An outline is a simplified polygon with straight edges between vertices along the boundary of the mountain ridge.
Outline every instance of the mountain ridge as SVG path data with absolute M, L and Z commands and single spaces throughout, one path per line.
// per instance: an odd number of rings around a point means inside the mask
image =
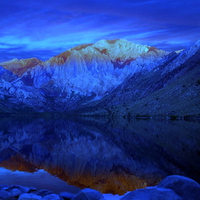
M 105 108 L 95 110 L 94 114 L 98 115 L 98 112 L 103 112 L 100 114 L 108 115 L 108 113 L 114 115 L 120 115 L 126 117 L 130 117 L 132 114 L 139 117 L 147 117 L 155 115 L 171 116 L 177 119 L 179 115 L 187 117 L 193 115 L 200 116 L 200 108 L 199 106 L 200 100 L 197 95 L 200 94 L 200 68 L 199 70 L 200 62 L 200 49 L 198 48 L 195 54 L 185 60 L 175 68 L 170 68 L 172 62 L 176 63 L 176 60 L 180 60 L 180 59 L 185 53 L 184 51 L 182 54 L 176 55 L 172 53 L 172 58 L 162 65 L 161 64 L 155 72 L 150 72 L 143 77 L 139 77 L 138 79 L 134 76 L 127 81 L 129 82 L 125 82 L 121 85 L 110 95 L 101 100 L 99 104 L 95 105 L 97 108 L 101 106 Z M 88 108 L 88 109 L 92 110 L 92 107 Z M 119 94 L 123 93 L 123 95 Z M 129 98 L 125 97 L 129 96 Z
M 12 59 L 12 60 L 0 63 L 0 66 L 2 66 L 6 69 L 10 71 L 19 76 L 21 76 L 25 71 L 34 67 L 43 62 L 36 58 L 22 59 L 18 60 L 17 58 L 14 59 Z
M 28 109 L 30 113 L 35 112 L 48 112 L 71 113 L 85 115 L 118 115 L 127 116 L 129 112 L 131 116 L 139 114 L 146 115 L 167 115 L 168 111 L 163 110 L 160 113 L 155 110 L 151 112 L 147 112 L 142 105 L 153 105 L 148 103 L 149 98 L 153 102 L 157 102 L 156 105 L 160 105 L 158 101 L 153 97 L 154 93 L 162 90 L 167 98 L 167 94 L 174 89 L 169 87 L 167 92 L 162 89 L 167 87 L 171 81 L 177 88 L 177 77 L 186 78 L 188 83 L 193 81 L 187 78 L 185 71 L 198 82 L 199 64 L 199 58 L 200 40 L 190 48 L 184 51 L 172 52 L 167 52 L 156 48 L 145 45 L 139 45 L 123 39 L 116 40 L 101 40 L 94 44 L 84 44 L 70 49 L 43 62 L 35 58 L 9 61 L 0 64 L 5 70 L 9 70 L 11 80 L 4 76 L 0 73 L 1 78 L 0 83 L 1 100 L 0 112 L 6 112 L 6 106 L 10 107 L 9 102 L 11 103 L 11 112 L 21 112 Z M 198 105 L 195 111 L 192 109 L 191 115 L 200 113 Z M 129 104 L 128 110 L 124 110 L 124 104 Z M 190 112 L 182 112 L 178 113 L 169 111 L 170 113 L 185 114 Z M 133 107 L 139 103 L 140 110 Z M 198 97 L 195 98 L 195 105 L 199 102 Z M 198 96 L 199 92 L 197 85 L 196 92 Z M 170 98 L 170 101 L 176 101 Z M 163 94 L 158 95 L 163 97 Z

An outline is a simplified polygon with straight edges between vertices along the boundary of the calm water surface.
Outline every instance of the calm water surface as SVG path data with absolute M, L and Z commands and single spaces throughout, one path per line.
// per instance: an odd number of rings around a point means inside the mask
M 124 119 L 116 120 L 105 118 L 29 118 L 12 118 L 0 118 L 0 184 L 18 184 L 49 189 L 57 193 L 63 191 L 67 191 L 75 193 L 81 188 L 89 187 L 100 191 L 104 193 L 123 194 L 128 191 L 148 186 L 152 186 L 156 184 L 165 177 L 172 174 L 178 174 L 187 176 L 200 182 L 200 122 L 176 121 L 132 120 L 128 121 Z

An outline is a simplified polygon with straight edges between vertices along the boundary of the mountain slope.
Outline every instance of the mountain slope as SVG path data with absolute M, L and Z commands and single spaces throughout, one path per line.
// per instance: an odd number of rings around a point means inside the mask
M 94 94 L 101 97 L 104 93 L 120 84 L 128 76 L 133 74 L 138 71 L 148 71 L 154 68 L 158 61 L 168 53 L 151 47 L 134 44 L 125 40 L 120 40 L 110 41 L 102 40 L 92 45 L 80 46 L 69 50 L 59 55 L 54 57 L 32 69 L 23 75 L 23 77 L 30 76 L 33 82 L 33 86 L 39 88 L 48 88 L 48 84 L 52 84 L 57 88 L 59 88 L 61 95 L 67 98 L 73 93 L 85 96 L 85 95 L 89 96 Z M 47 91 L 52 94 L 52 87 Z
M 44 62 L 42 62 L 34 58 L 21 60 L 13 60 L 8 62 L 2 63 L 3 67 L 15 73 L 19 77 L 10 83 L 10 87 L 14 87 L 13 92 L 4 90 L 4 96 L 9 94 L 9 98 L 17 105 L 16 108 L 25 107 L 23 108 L 29 107 L 37 112 L 41 112 L 45 111 L 52 112 L 63 112 L 76 109 L 90 101 L 100 99 L 104 96 L 109 93 L 119 85 L 127 78 L 138 72 L 145 74 L 155 68 L 169 53 L 155 48 L 144 45 L 140 45 L 132 43 L 126 40 L 121 39 L 119 40 L 101 40 L 94 44 L 81 45 L 60 54 Z M 19 94 L 17 87 L 23 95 Z M 34 105 L 41 105 L 39 107 Z
M 41 109 L 44 104 L 44 100 L 43 95 L 38 89 L 25 85 L 24 85 L 23 81 L 21 81 L 19 77 L 9 70 L 6 69 L 0 66 L 0 113 L 13 113 L 25 111 L 25 112 L 29 111 L 32 112 L 35 108 L 40 107 Z
M 121 39 L 119 40 L 101 40 L 94 44 L 87 44 L 72 48 L 44 62 L 34 59 L 14 60 L 4 63 L 0 73 L 0 94 L 1 112 L 56 112 L 68 114 L 99 115 L 109 115 L 129 117 L 139 115 L 170 115 L 199 115 L 200 111 L 200 101 L 198 97 L 200 93 L 199 59 L 200 55 L 200 41 L 185 51 L 173 52 L 169 53 L 156 48 L 132 43 L 126 40 Z
M 178 55 L 174 53 L 171 53 L 165 63 L 157 67 L 157 69 L 144 75 L 136 74 L 122 84 L 109 95 L 94 105 L 90 104 L 87 109 L 82 113 L 88 114 L 88 110 L 95 115 L 104 114 L 120 115 L 126 117 L 133 115 L 134 116 L 145 116 L 162 115 L 166 116 L 187 115 L 200 115 L 200 41 L 194 45 L 194 46 Z

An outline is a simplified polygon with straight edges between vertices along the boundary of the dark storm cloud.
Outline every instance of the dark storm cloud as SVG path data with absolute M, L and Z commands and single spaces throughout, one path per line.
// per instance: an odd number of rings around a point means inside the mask
M 185 47 L 190 45 L 199 39 L 200 25 L 200 11 L 199 13 L 200 2 L 196 0 L 187 1 L 183 0 L 174 1 L 170 0 L 116 0 L 75 0 L 71 1 L 61 0 L 40 0 L 36 1 L 24 0 L 7 0 L 0 2 L 0 45 L 1 51 L 0 57 L 5 57 L 6 54 L 15 56 L 24 55 L 33 55 L 43 59 L 53 55 L 49 52 L 59 53 L 71 47 L 84 43 L 90 43 L 95 42 L 101 39 L 109 39 L 124 38 L 137 43 L 150 45 L 169 50 L 174 50 Z M 13 47 L 20 46 L 15 54 Z

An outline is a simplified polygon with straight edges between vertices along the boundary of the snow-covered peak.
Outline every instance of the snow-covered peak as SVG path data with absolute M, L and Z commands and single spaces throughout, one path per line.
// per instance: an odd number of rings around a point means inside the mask
M 135 59 L 141 55 L 146 53 L 149 51 L 149 47 L 146 45 L 141 45 L 135 44 L 131 42 L 124 39 L 120 39 L 116 40 L 101 40 L 93 45 L 92 44 L 92 48 L 96 49 L 103 53 L 108 55 L 111 59 L 113 61 L 115 61 L 117 59 L 123 60 L 124 61 L 131 58 L 134 59 Z
M 132 61 L 141 57 L 147 59 L 147 58 L 151 60 L 152 58 L 154 59 L 162 57 L 168 54 L 170 52 L 163 51 L 156 48 L 145 45 L 136 44 L 131 42 L 125 39 L 107 40 L 103 39 L 94 44 L 84 44 L 70 49 L 56 56 L 51 58 L 42 65 L 47 66 L 56 66 L 65 65 L 65 66 L 71 61 L 68 61 L 78 56 L 79 58 L 80 56 L 87 62 L 99 61 L 103 62 L 105 59 L 107 63 L 107 61 L 124 63 L 127 61 Z
M 115 40 L 101 40 L 94 44 L 90 44 L 80 45 L 58 55 L 30 70 L 31 78 L 35 87 L 39 88 L 44 86 L 50 88 L 49 82 L 55 86 L 62 89 L 62 91 L 70 95 L 72 93 L 88 96 L 95 94 L 97 98 L 104 96 L 109 91 L 113 89 L 125 80 L 126 77 L 142 71 L 144 73 L 156 67 L 168 52 L 163 51 L 156 48 L 145 45 L 141 45 L 133 43 L 124 39 L 119 39 Z M 28 77 L 28 74 L 24 75 Z

